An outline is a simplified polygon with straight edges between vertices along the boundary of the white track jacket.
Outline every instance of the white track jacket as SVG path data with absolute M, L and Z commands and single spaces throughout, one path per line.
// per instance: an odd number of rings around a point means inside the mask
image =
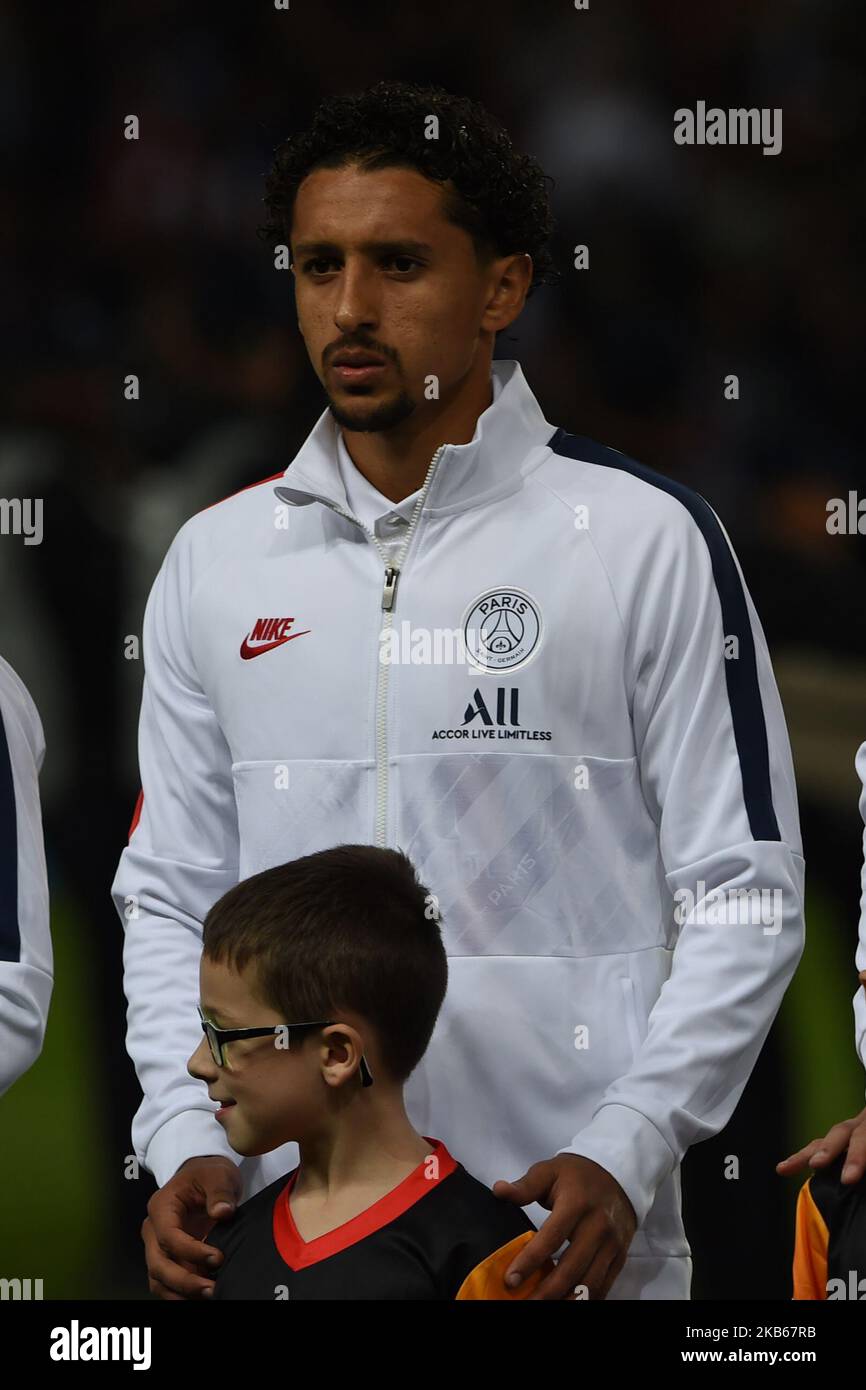
M 0 657 L 0 1096 L 36 1061 L 42 1049 L 53 986 L 53 957 L 49 919 L 49 896 L 38 779 L 46 751 L 41 719 L 28 691 L 11 666 Z
M 143 796 L 111 891 L 124 922 L 129 1046 L 145 1096 L 133 1124 L 134 1149 L 161 1185 L 193 1154 L 232 1153 L 203 1087 L 184 1067 L 201 1034 L 196 1011 L 202 918 L 234 883 L 263 869 L 345 841 L 402 847 L 438 900 L 449 961 L 449 991 L 427 1054 L 406 1087 L 407 1110 L 418 1131 L 441 1138 L 473 1174 L 490 1185 L 560 1151 L 587 1156 L 611 1172 L 631 1200 L 640 1225 L 611 1298 L 688 1298 L 692 1262 L 680 1214 L 679 1162 L 689 1146 L 724 1127 L 744 1088 L 803 948 L 803 864 L 790 748 L 764 635 L 722 525 L 702 497 L 616 452 L 548 424 L 516 361 L 493 363 L 494 398 L 469 443 L 437 449 L 411 518 L 394 546 L 347 513 L 333 418 L 326 409 L 286 471 L 192 516 L 173 540 L 147 600 L 143 633 L 145 673 L 139 744 Z M 295 1145 L 242 1163 L 248 1196 L 297 1163 Z M 530 1205 L 536 1225 L 549 1213 Z

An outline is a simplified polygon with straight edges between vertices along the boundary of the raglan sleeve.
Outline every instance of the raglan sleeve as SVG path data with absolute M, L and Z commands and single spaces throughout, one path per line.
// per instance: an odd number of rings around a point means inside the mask
M 144 1097 L 131 1125 L 133 1148 L 140 1162 L 164 1185 L 184 1161 L 196 1155 L 223 1154 L 237 1162 L 201 1083 L 189 1075 L 185 1065 L 202 1037 L 197 1011 L 203 920 L 208 910 L 238 879 L 238 831 L 229 748 L 196 671 L 190 645 L 190 606 L 193 587 L 189 523 L 174 538 L 151 590 L 145 609 L 142 636 L 144 675 L 138 742 L 141 793 L 128 844 L 121 854 L 111 893 L 124 928 L 124 983 L 127 999 L 127 1049 L 133 1060 Z
M 38 1059 L 43 1045 L 53 985 L 53 958 L 49 916 L 49 895 L 38 778 L 45 757 L 45 740 L 40 718 L 31 696 L 10 666 L 0 658 L 0 1096 Z
M 864 824 L 863 833 L 863 857 L 861 865 L 861 891 L 858 939 L 855 958 L 856 969 L 864 977 L 862 983 L 858 984 L 853 1000 L 855 1028 L 855 1045 L 862 1064 L 866 1069 L 866 741 L 859 748 L 856 755 L 855 764 L 861 783 L 861 791 L 859 801 L 860 814 Z
M 563 1151 L 590 1157 L 613 1175 L 627 1194 L 641 1225 L 660 1186 L 691 1145 L 719 1132 L 733 1114 L 804 948 L 804 868 L 793 767 L 785 721 L 765 638 L 727 534 L 707 502 L 693 494 L 695 510 L 671 499 L 666 525 L 642 563 L 630 616 L 625 617 L 626 671 L 643 796 L 657 828 L 662 869 L 671 897 L 668 943 L 673 946 L 670 971 L 651 1010 L 629 1070 L 606 1089 L 590 1121 Z

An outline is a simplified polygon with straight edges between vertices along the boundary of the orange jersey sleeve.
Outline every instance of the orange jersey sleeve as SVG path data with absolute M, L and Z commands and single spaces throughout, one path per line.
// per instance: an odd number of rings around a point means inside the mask
M 509 1265 L 527 1242 L 533 1238 L 535 1231 L 526 1231 L 495 1251 L 471 1271 L 456 1294 L 456 1299 L 497 1300 L 517 1300 L 529 1298 L 542 1280 L 555 1268 L 553 1261 L 547 1260 L 544 1265 L 527 1278 L 515 1290 L 507 1287 L 504 1281 Z
M 810 1179 L 802 1186 L 798 1195 L 795 1223 L 795 1246 L 793 1264 L 794 1300 L 822 1300 L 827 1298 L 827 1254 L 829 1234 L 827 1226 L 812 1196 Z

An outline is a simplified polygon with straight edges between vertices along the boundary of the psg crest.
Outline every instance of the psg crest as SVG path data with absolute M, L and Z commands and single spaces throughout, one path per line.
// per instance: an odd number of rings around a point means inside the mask
M 490 590 L 478 597 L 470 606 L 463 621 L 464 640 L 467 657 L 482 671 L 497 673 L 517 669 L 529 660 L 540 644 L 542 629 L 540 611 L 534 600 L 522 590 L 504 587 Z

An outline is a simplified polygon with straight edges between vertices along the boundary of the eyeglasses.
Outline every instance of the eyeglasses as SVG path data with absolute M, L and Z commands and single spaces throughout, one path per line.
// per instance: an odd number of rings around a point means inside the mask
M 199 1006 L 198 1011 L 203 1031 L 207 1037 L 213 1059 L 217 1066 L 226 1067 L 225 1046 L 231 1041 L 249 1038 L 272 1036 L 287 1032 L 291 1043 L 291 1034 L 306 1030 L 318 1029 L 333 1025 L 337 1021 L 333 1020 L 292 1024 L 282 1024 L 269 1027 L 234 1029 L 221 1029 L 205 1018 Z M 373 1078 L 363 1054 L 360 1060 L 360 1072 L 363 1086 L 368 1087 L 373 1084 Z

